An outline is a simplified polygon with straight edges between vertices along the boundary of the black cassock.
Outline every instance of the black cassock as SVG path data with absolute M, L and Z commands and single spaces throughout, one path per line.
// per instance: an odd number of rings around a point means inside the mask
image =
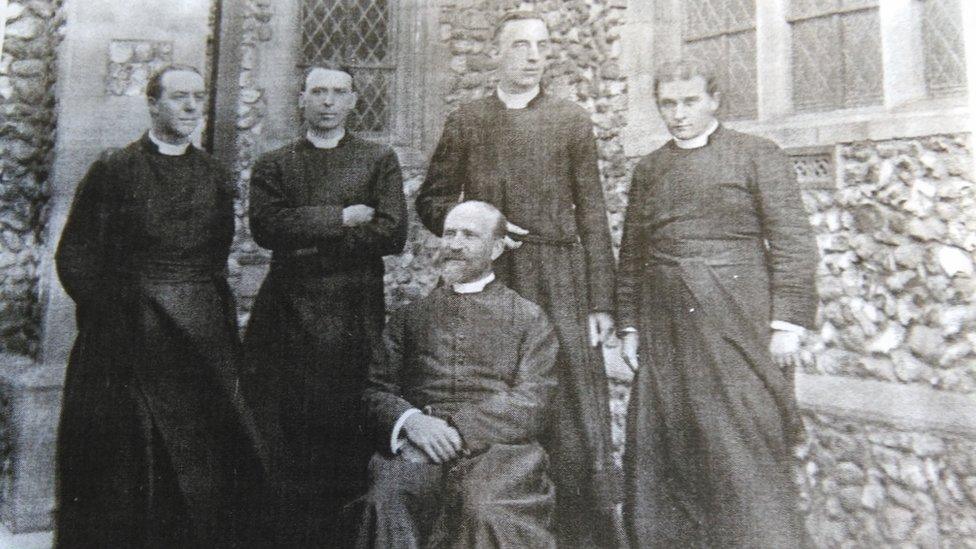
M 399 164 L 394 150 L 346 134 L 334 149 L 317 149 L 305 137 L 264 156 L 256 163 L 251 183 L 250 223 L 255 242 L 273 251 L 272 267 L 256 298 L 244 341 L 249 381 L 249 398 L 262 418 L 277 418 L 261 424 L 278 424 L 280 432 L 268 434 L 275 443 L 276 468 L 282 482 L 282 510 L 278 520 L 281 544 L 314 545 L 333 538 L 340 508 L 364 490 L 366 465 L 370 452 L 363 430 L 361 406 L 370 349 L 381 344 L 385 313 L 382 256 L 401 252 L 406 238 L 406 207 Z M 363 203 L 376 209 L 373 221 L 353 228 L 342 226 L 342 208 Z
M 370 491 L 359 503 L 360 523 L 357 547 L 383 548 L 451 547 L 464 548 L 518 547 L 535 548 L 554 547 L 555 541 L 550 526 L 555 490 L 548 477 L 548 456 L 538 441 L 544 429 L 546 413 L 555 384 L 554 365 L 559 344 L 543 310 L 499 282 L 490 282 L 481 293 L 458 294 L 444 287 L 394 313 L 387 328 L 385 349 L 380 349 L 370 366 L 370 382 L 365 397 L 369 429 L 377 451 L 370 464 Z M 393 429 L 404 413 L 414 407 L 447 421 L 461 434 L 468 454 L 444 465 L 410 461 L 401 454 L 392 455 Z
M 226 263 L 234 230 L 232 176 L 205 153 L 192 147 L 182 156 L 163 156 L 146 136 L 92 165 L 79 187 L 55 257 L 61 282 L 76 304 L 79 333 L 69 360 L 58 441 L 58 501 L 56 533 L 58 547 L 237 546 L 260 544 L 263 534 L 257 505 L 262 504 L 266 462 L 253 420 L 239 396 L 236 310 L 225 278 Z
M 640 366 L 631 392 L 627 425 L 624 514 L 632 547 L 797 547 L 804 536 L 798 516 L 791 446 L 802 429 L 795 402 L 792 372 L 782 372 L 768 352 L 771 319 L 812 327 L 816 308 L 814 281 L 817 251 L 787 155 L 769 141 L 719 127 L 704 147 L 684 151 L 671 142 L 646 157 L 635 167 L 626 217 L 617 288 L 619 328 L 638 327 L 641 339 Z
M 500 280 L 547 312 L 560 342 L 560 358 L 557 368 L 559 405 L 552 410 L 552 427 L 547 446 L 552 452 L 554 480 L 558 486 L 556 520 L 560 543 L 569 547 L 584 545 L 613 546 L 617 542 L 613 519 L 618 496 L 619 476 L 612 457 L 608 384 L 601 353 L 588 345 L 588 313 L 613 310 L 614 264 L 603 193 L 598 170 L 596 142 L 588 112 L 577 105 L 542 93 L 522 109 L 509 109 L 494 95 L 461 106 L 449 116 L 416 201 L 417 212 L 427 228 L 439 236 L 446 214 L 461 199 L 486 201 L 498 207 L 511 222 L 530 231 L 519 249 L 506 252 L 495 264 Z

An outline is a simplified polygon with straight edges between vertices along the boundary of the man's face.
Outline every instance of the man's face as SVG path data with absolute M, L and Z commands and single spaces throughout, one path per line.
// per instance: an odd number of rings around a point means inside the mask
M 716 112 L 719 106 L 718 92 L 713 96 L 707 93 L 705 77 L 695 75 L 692 79 L 661 82 L 658 88 L 657 103 L 659 111 L 667 126 L 670 133 L 676 138 L 685 140 L 696 137 L 704 133 L 716 118 Z
M 506 91 L 515 93 L 527 91 L 539 84 L 546 68 L 551 49 L 548 31 L 544 22 L 536 19 L 509 21 L 498 34 L 495 56 L 498 63 L 500 86 Z
M 154 133 L 160 137 L 186 141 L 201 123 L 204 105 L 207 98 L 203 78 L 192 71 L 167 71 L 162 77 L 160 98 L 149 98 L 149 109 L 153 124 Z
M 301 93 L 300 102 L 303 112 L 304 118 L 311 129 L 321 132 L 328 132 L 344 126 L 346 119 L 355 106 L 357 97 L 352 88 L 352 77 L 347 73 L 342 71 L 325 69 L 316 69 L 308 74 L 305 84 L 305 90 Z
M 496 219 L 490 212 L 478 207 L 461 205 L 452 210 L 445 219 L 440 254 L 438 260 L 443 280 L 448 283 L 462 283 L 474 281 L 487 274 L 491 269 L 492 261 L 501 254 L 503 245 L 501 240 L 494 237 L 493 232 Z

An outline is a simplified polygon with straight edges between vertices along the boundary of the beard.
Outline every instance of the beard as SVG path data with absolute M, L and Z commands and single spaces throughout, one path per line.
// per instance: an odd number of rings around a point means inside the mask
M 490 263 L 486 266 L 483 261 L 478 261 L 452 254 L 447 254 L 438 258 L 437 263 L 440 273 L 441 278 L 445 284 L 452 284 L 468 282 L 475 280 L 490 267 Z

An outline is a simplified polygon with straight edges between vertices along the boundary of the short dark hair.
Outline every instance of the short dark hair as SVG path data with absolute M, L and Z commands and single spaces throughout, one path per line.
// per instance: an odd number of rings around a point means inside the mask
M 175 72 L 182 71 L 191 72 L 203 77 L 200 71 L 194 66 L 183 64 L 168 64 L 159 68 L 152 73 L 147 82 L 146 89 L 146 97 L 150 99 L 157 100 L 161 97 L 163 90 L 162 80 L 165 75 L 170 72 Z
M 302 92 L 306 91 L 307 80 L 311 73 L 317 70 L 325 70 L 342 72 L 348 74 L 350 77 L 352 91 L 355 91 L 355 78 L 351 68 L 342 65 L 324 64 L 315 64 L 307 67 L 303 74 L 301 89 Z
M 505 26 L 512 21 L 537 20 L 542 21 L 548 31 L 548 24 L 542 14 L 533 10 L 514 10 L 504 13 L 496 22 L 492 36 L 492 42 L 496 42 Z
M 712 64 L 693 58 L 684 58 L 679 60 L 662 63 L 656 70 L 654 76 L 653 89 L 654 97 L 658 98 L 659 88 L 662 83 L 680 80 L 688 80 L 700 75 L 705 80 L 707 93 L 714 97 L 720 90 L 717 74 Z

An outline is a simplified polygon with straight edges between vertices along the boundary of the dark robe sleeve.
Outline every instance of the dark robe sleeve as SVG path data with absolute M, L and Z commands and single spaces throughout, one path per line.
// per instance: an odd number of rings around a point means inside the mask
M 543 429 L 546 410 L 551 392 L 556 384 L 553 369 L 558 348 L 555 332 L 541 311 L 528 327 L 519 345 L 519 362 L 516 375 L 508 390 L 471 405 L 451 416 L 448 420 L 460 433 L 468 450 L 478 451 L 494 443 L 505 444 L 517 444 L 538 439 Z M 498 342 L 501 346 L 506 342 Z
M 396 154 L 392 150 L 377 163 L 375 180 L 373 182 L 373 202 L 369 205 L 374 208 L 374 219 L 368 223 L 353 227 L 344 227 L 341 232 L 342 236 L 341 241 L 346 250 L 357 252 L 367 252 L 371 255 L 381 256 L 398 254 L 402 251 L 406 241 L 407 231 L 407 216 L 406 203 L 403 191 L 403 182 L 401 170 Z
M 651 183 L 647 181 L 648 173 L 643 161 L 637 165 L 633 173 L 628 193 L 628 205 L 626 209 L 616 282 L 616 326 L 618 330 L 629 328 L 639 328 L 639 303 L 641 280 L 644 275 L 644 259 L 643 250 L 646 240 L 646 230 L 645 209 L 643 203 L 643 194 L 646 185 Z
M 403 311 L 398 311 L 392 315 L 384 332 L 384 344 L 371 350 L 372 355 L 368 369 L 367 386 L 363 395 L 365 406 L 367 431 L 375 441 L 376 448 L 385 453 L 389 453 L 390 449 L 389 441 L 393 427 L 402 414 L 415 407 L 401 396 L 402 391 L 400 379 L 404 364 L 403 345 L 405 322 Z
M 271 250 L 282 250 L 314 247 L 326 239 L 339 236 L 343 228 L 342 221 L 342 207 L 335 205 L 309 206 L 293 206 L 290 198 L 279 159 L 265 157 L 258 160 L 252 173 L 250 193 L 250 226 L 253 238 L 258 245 Z
M 84 178 L 79 184 L 55 255 L 57 272 L 64 289 L 77 305 L 79 319 L 86 317 L 89 311 L 105 298 L 108 279 L 106 275 L 108 226 L 111 200 L 108 191 L 109 171 L 104 161 L 99 160 L 92 164 Z
M 814 327 L 817 303 L 815 287 L 815 276 L 818 254 L 806 211 L 803 206 L 794 171 L 788 157 L 781 149 L 771 142 L 764 142 L 755 156 L 754 167 L 756 175 L 754 192 L 762 225 L 763 235 L 768 244 L 767 260 L 771 278 L 772 305 L 771 318 L 810 328 Z
M 577 225 L 585 252 L 590 310 L 610 312 L 613 308 L 614 274 L 612 249 L 604 197 L 598 167 L 597 145 L 589 118 L 584 116 L 574 124 L 571 156 L 573 163 L 572 169 Z
M 462 193 L 464 181 L 466 177 L 466 158 L 459 113 L 455 112 L 447 117 L 441 137 L 429 163 L 427 174 L 415 201 L 415 206 L 421 221 L 428 230 L 438 236 L 442 233 L 444 219 L 449 211 L 458 201 Z

